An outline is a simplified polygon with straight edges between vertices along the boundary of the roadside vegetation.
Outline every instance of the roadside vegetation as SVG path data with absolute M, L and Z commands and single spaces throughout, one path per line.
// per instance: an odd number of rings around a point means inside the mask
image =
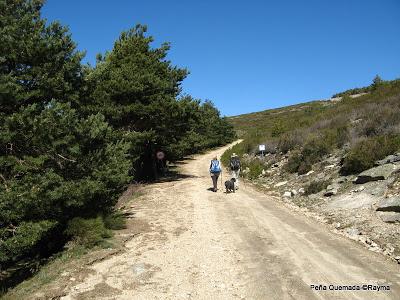
M 333 153 L 339 151 L 342 155 L 342 161 L 340 173 L 344 175 L 355 174 L 372 167 L 375 161 L 383 158 L 400 150 L 400 80 L 384 81 L 377 76 L 369 86 L 360 90 L 351 90 L 335 95 L 343 98 L 339 101 L 317 101 L 233 117 L 229 119 L 234 126 L 238 134 L 244 141 L 226 152 L 221 159 L 226 163 L 231 153 L 235 152 L 242 156 L 244 169 L 249 168 L 246 176 L 255 177 L 274 163 L 271 157 L 267 160 L 255 159 L 248 159 L 258 153 L 258 144 L 266 144 L 266 153 L 288 156 L 287 162 L 284 169 L 290 173 L 304 174 L 310 171 L 313 165 Z M 349 96 L 359 92 L 367 93 L 358 97 Z
M 181 84 L 189 72 L 174 65 L 167 59 L 169 44 L 163 44 L 158 48 L 152 48 L 153 37 L 146 35 L 146 27 L 139 25 L 122 33 L 108 53 L 98 55 L 96 66 L 82 65 L 83 53 L 78 51 L 67 28 L 57 22 L 48 24 L 40 15 L 43 0 L 0 0 L 0 278 L 2 291 L 24 278 L 45 259 L 62 248 L 70 239 L 85 247 L 99 245 L 113 233 L 109 230 L 124 227 L 123 218 L 115 211 L 114 206 L 125 187 L 134 180 L 152 180 L 154 176 L 154 159 L 156 151 L 163 151 L 169 161 L 232 141 L 234 137 L 232 127 L 209 100 L 204 102 L 181 94 Z

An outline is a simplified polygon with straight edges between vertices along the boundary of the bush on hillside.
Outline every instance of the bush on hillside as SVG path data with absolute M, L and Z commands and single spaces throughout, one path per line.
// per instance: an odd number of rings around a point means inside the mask
M 325 136 L 313 136 L 305 143 L 301 151 L 302 156 L 304 161 L 306 161 L 312 164 L 318 162 L 321 158 L 329 153 L 330 149 L 331 146 L 327 143 Z
M 99 216 L 95 218 L 86 219 L 78 217 L 72 219 L 68 223 L 65 233 L 73 238 L 74 241 L 79 244 L 88 248 L 95 246 L 102 242 L 106 238 L 113 236 L 110 230 L 106 228 L 103 219 Z
M 126 219 L 125 215 L 121 212 L 116 211 L 112 211 L 104 216 L 103 218 L 104 224 L 106 228 L 114 230 L 118 230 L 125 229 L 126 227 Z
M 315 194 L 327 188 L 327 187 L 330 183 L 330 181 L 326 180 L 322 180 L 320 181 L 312 181 L 305 189 L 305 195 L 308 195 Z
M 248 167 L 249 168 L 249 172 L 246 175 L 247 178 L 251 179 L 255 179 L 259 177 L 262 173 L 262 171 L 265 167 L 263 163 L 259 160 L 257 159 L 253 159 L 255 160 L 249 161 L 251 162 L 243 166 L 244 168 Z
M 392 154 L 400 149 L 400 136 L 377 136 L 379 137 L 367 138 L 362 140 L 357 143 L 352 147 L 344 158 L 340 172 L 344 175 L 355 174 L 359 173 L 370 168 L 374 166 L 375 161 L 382 159 L 386 156 Z
M 293 173 L 297 172 L 303 160 L 302 158 L 301 151 L 299 150 L 295 150 L 291 152 L 288 158 L 288 161 L 284 168 L 285 168 L 285 170 L 291 173 Z
M 299 175 L 304 174 L 311 170 L 313 164 L 321 160 L 323 156 L 329 153 L 329 146 L 324 138 L 312 137 L 306 142 L 301 150 L 295 150 L 291 152 L 289 156 L 288 161 L 285 167 L 286 171 L 293 173 L 298 172 Z
M 303 138 L 300 132 L 296 131 L 292 131 L 294 132 L 288 132 L 283 134 L 279 137 L 278 144 L 278 148 L 281 152 L 286 153 L 296 148 L 300 148 L 303 143 Z

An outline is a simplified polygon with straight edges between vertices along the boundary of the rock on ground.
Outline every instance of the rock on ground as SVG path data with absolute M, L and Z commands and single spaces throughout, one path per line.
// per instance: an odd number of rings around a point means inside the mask
M 385 211 L 400 212 L 400 196 L 393 196 L 395 197 L 386 198 L 382 199 L 378 204 L 377 212 L 378 211 Z
M 396 153 L 395 155 L 390 155 L 383 159 L 376 162 L 375 164 L 378 165 L 383 165 L 385 164 L 399 162 L 400 160 L 400 153 Z
M 367 182 L 381 180 L 385 180 L 397 170 L 399 169 L 399 165 L 389 164 L 384 164 L 386 165 L 381 165 L 370 169 L 363 172 L 359 174 L 353 182 L 354 183 L 358 184 L 362 184 Z
M 389 223 L 400 223 L 400 213 L 396 212 L 386 211 L 377 212 L 378 216 L 382 219 L 382 221 Z

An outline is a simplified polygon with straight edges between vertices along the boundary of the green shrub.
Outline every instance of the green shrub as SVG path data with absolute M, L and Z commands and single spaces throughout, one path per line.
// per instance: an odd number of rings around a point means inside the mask
M 312 157 L 305 157 L 303 153 L 304 152 L 299 150 L 296 150 L 292 151 L 288 159 L 288 161 L 285 167 L 285 170 L 291 173 L 295 173 L 296 171 L 300 175 L 304 174 L 308 172 L 312 169 Z
M 311 170 L 312 170 L 312 164 L 310 162 L 306 161 L 302 161 L 300 164 L 300 165 L 297 171 L 299 175 L 301 175 L 305 174 Z
M 249 172 L 246 175 L 246 177 L 250 179 L 254 179 L 258 178 L 262 171 L 265 167 L 262 162 L 257 159 L 253 160 L 247 164 L 243 164 L 243 168 L 249 168 Z
M 104 217 L 104 223 L 105 227 L 109 229 L 116 230 L 125 229 L 126 227 L 126 219 L 124 214 L 120 212 L 112 212 Z
M 355 174 L 361 172 L 370 168 L 374 166 L 375 161 L 382 159 L 386 156 L 392 154 L 400 149 L 400 136 L 379 136 L 377 137 L 369 138 L 362 140 L 353 146 L 347 154 L 343 161 L 343 163 L 340 171 L 342 175 Z
M 301 151 L 297 150 L 295 150 L 290 153 L 287 164 L 285 166 L 285 170 L 291 173 L 293 173 L 297 172 L 302 162 L 302 158 Z
M 49 232 L 56 226 L 56 222 L 47 220 L 36 222 L 23 222 L 17 227 L 12 232 L 4 228 L 0 229 L 0 263 L 5 263 L 11 259 L 16 260 L 25 255 L 28 255 L 32 249 L 47 237 L 49 236 Z
M 324 136 L 320 136 L 322 137 L 313 137 L 307 141 L 303 148 L 301 152 L 303 160 L 311 164 L 315 163 L 321 159 L 324 155 L 328 154 L 330 150 L 330 146 Z
M 278 148 L 281 152 L 286 153 L 291 150 L 295 149 L 297 147 L 301 146 L 302 142 L 301 135 L 297 132 L 288 132 L 281 135 L 278 141 Z
M 73 238 L 77 243 L 89 248 L 97 245 L 105 239 L 111 237 L 112 235 L 111 231 L 106 228 L 103 220 L 100 216 L 96 218 L 86 219 L 78 217 L 74 218 L 68 222 L 67 230 L 66 228 L 65 233 Z
M 331 182 L 327 180 L 323 180 L 321 181 L 312 181 L 305 189 L 305 195 L 309 195 L 317 193 L 327 188 L 327 187 L 330 183 Z

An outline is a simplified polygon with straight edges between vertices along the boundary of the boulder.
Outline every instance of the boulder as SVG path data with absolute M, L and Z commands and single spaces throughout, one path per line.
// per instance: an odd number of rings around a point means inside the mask
M 296 190 L 295 189 L 291 190 L 291 192 L 292 196 L 296 196 L 298 194 Z
M 329 190 L 325 191 L 324 195 L 325 197 L 329 197 L 337 194 L 337 190 L 335 189 L 331 189 L 333 190 Z
M 378 212 L 378 216 L 382 219 L 382 221 L 389 223 L 400 223 L 400 213 L 396 212 L 388 211 L 384 211 L 382 212 Z
M 382 199 L 378 204 L 377 212 L 378 211 L 383 211 L 400 212 L 400 196 L 393 196 L 395 197 L 386 198 Z
M 337 185 L 333 184 L 332 185 L 328 185 L 324 194 L 325 197 L 329 197 L 337 194 L 338 190 L 339 187 Z
M 299 194 L 304 194 L 305 193 L 305 189 L 304 188 L 300 188 L 298 191 Z
M 358 184 L 362 184 L 367 182 L 381 180 L 385 180 L 397 170 L 399 169 L 399 167 L 393 164 L 384 164 L 386 165 L 381 165 L 370 169 L 363 172 L 359 174 L 353 182 L 353 183 Z
M 396 153 L 395 155 L 390 155 L 381 160 L 375 162 L 376 165 L 382 165 L 390 163 L 400 162 L 400 153 Z

